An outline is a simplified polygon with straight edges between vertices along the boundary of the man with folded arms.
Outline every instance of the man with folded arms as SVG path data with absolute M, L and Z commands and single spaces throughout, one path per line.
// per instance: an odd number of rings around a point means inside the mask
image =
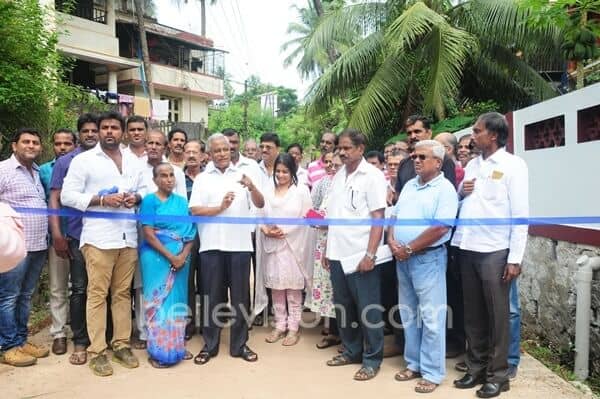
M 388 243 L 397 263 L 396 267 L 398 282 L 399 308 L 404 330 L 405 341 L 404 356 L 407 368 L 396 374 L 396 380 L 405 381 L 420 378 L 414 390 L 419 393 L 429 393 L 434 391 L 444 378 L 445 370 L 446 274 L 447 256 L 445 244 L 450 238 L 452 221 L 454 221 L 458 206 L 458 200 L 454 186 L 446 179 L 441 171 L 445 150 L 441 144 L 432 140 L 424 140 L 416 143 L 412 157 L 417 176 L 406 183 L 401 193 L 393 212 L 392 220 L 408 219 L 408 223 L 389 227 Z M 432 225 L 416 225 L 416 220 L 427 221 Z
M 97 376 L 108 376 L 114 373 L 106 355 L 107 346 L 105 338 L 107 297 L 110 291 L 114 333 L 112 341 L 113 360 L 128 368 L 138 367 L 138 361 L 131 351 L 129 341 L 131 330 L 131 297 L 130 288 L 137 260 L 137 235 L 136 220 L 115 218 L 113 214 L 131 215 L 141 200 L 140 192 L 144 192 L 141 173 L 141 162 L 132 154 L 119 148 L 126 122 L 119 113 L 107 112 L 98 117 L 99 145 L 75 157 L 65 178 L 61 195 L 62 204 L 82 211 L 110 212 L 114 218 L 84 218 L 80 242 L 80 247 L 85 259 L 88 278 L 87 327 L 91 343 L 87 350 L 92 358 L 88 365 Z
M 494 219 L 504 219 L 527 218 L 529 214 L 528 201 L 528 167 L 522 159 L 506 152 L 505 147 L 508 136 L 508 124 L 503 115 L 494 112 L 481 115 L 473 127 L 472 140 L 482 154 L 469 162 L 465 170 L 465 177 L 458 194 L 462 198 L 458 225 L 451 244 L 459 248 L 458 259 L 460 263 L 463 291 L 466 336 L 468 345 L 466 361 L 467 373 L 453 383 L 457 388 L 468 389 L 483 384 L 476 394 L 483 398 L 495 397 L 510 389 L 509 382 L 510 373 L 508 360 L 511 337 L 509 330 L 509 293 L 514 280 L 519 276 L 527 239 L 528 226 L 515 224 L 497 225 L 493 223 Z M 467 221 L 484 219 L 481 223 L 461 225 L 461 221 Z
M 48 271 L 50 290 L 50 311 L 52 322 L 50 329 L 50 333 L 53 338 L 52 353 L 58 355 L 66 354 L 67 346 L 66 336 L 68 287 L 69 271 L 69 258 L 59 257 L 53 245 L 49 245 L 48 254 Z M 54 167 L 58 160 L 66 154 L 74 150 L 77 141 L 74 133 L 68 129 L 60 129 L 53 134 L 53 147 L 55 158 L 45 163 L 40 166 L 40 176 L 46 195 L 46 199 L 50 208 L 50 201 L 51 189 L 50 185 Z
M 52 238 L 52 244 L 58 256 L 69 260 L 69 268 L 63 288 L 65 297 L 69 292 L 68 279 L 70 274 L 71 292 L 69 300 L 70 326 L 73 333 L 73 352 L 69 358 L 69 362 L 74 365 L 81 365 L 87 363 L 87 354 L 86 349 L 90 344 L 87 331 L 86 316 L 87 286 L 87 275 L 85 261 L 79 247 L 80 237 L 82 229 L 82 218 L 78 216 L 67 216 L 64 226 L 58 216 L 50 216 L 49 221 Z M 71 152 L 59 158 L 54 166 L 50 183 L 50 190 L 49 209 L 61 209 L 60 196 L 64 181 L 72 161 L 76 156 L 95 147 L 98 141 L 97 115 L 86 113 L 78 118 L 77 124 L 79 139 L 79 146 Z

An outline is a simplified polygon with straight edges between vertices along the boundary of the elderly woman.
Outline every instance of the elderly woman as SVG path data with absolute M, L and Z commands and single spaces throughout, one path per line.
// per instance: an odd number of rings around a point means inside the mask
M 310 245 L 310 227 L 302 225 L 261 225 L 257 233 L 257 298 L 255 308 L 257 314 L 262 311 L 266 303 L 265 287 L 271 289 L 275 318 L 275 327 L 265 340 L 270 344 L 284 338 L 282 345 L 287 346 L 295 345 L 299 339 L 299 327 L 302 311 L 302 290 L 310 286 L 312 278 L 312 253 Z M 302 218 L 312 206 L 308 186 L 298 182 L 295 160 L 288 153 L 277 156 L 274 165 L 275 188 L 265 193 L 266 204 L 265 209 L 265 216 L 271 218 Z
M 310 292 L 311 300 L 307 301 L 311 310 L 321 317 L 326 317 L 325 325 L 330 327 L 323 329 L 324 338 L 315 346 L 320 349 L 324 349 L 341 343 L 338 333 L 333 302 L 333 292 L 329 270 L 324 268 L 322 264 L 323 251 L 327 241 L 327 229 L 319 229 L 316 241 L 316 247 L 314 253 L 314 261 L 312 291 Z M 339 155 L 332 153 L 328 153 L 324 157 L 327 175 L 316 183 L 312 191 L 312 197 L 313 209 L 324 215 L 324 210 L 328 201 L 328 195 L 333 177 L 338 169 L 343 165 Z
M 146 318 L 148 327 L 147 350 L 149 354 L 149 361 L 153 367 L 162 368 L 171 366 L 182 360 L 191 358 L 191 354 L 185 350 L 185 333 L 187 310 L 187 294 L 190 253 L 196 231 L 195 225 L 176 216 L 188 217 L 188 207 L 186 199 L 179 195 L 173 193 L 175 180 L 173 167 L 167 163 L 161 163 L 153 168 L 154 181 L 158 189 L 155 193 L 145 196 L 141 204 L 140 212 L 144 239 L 140 247 L 140 257 Z

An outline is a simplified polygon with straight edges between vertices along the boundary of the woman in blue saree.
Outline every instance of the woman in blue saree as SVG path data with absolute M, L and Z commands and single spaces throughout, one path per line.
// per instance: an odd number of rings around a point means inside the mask
M 158 191 L 145 196 L 141 204 L 140 211 L 144 239 L 140 247 L 140 259 L 146 320 L 148 330 L 147 349 L 151 366 L 158 368 L 170 367 L 183 359 L 191 358 L 191 354 L 185 350 L 185 333 L 187 310 L 187 296 L 190 253 L 196 231 L 194 223 L 181 220 L 176 216 L 189 216 L 186 199 L 172 192 L 175 182 L 173 167 L 167 163 L 161 163 L 154 168 L 153 175 Z M 170 217 L 160 218 L 151 217 L 161 215 Z

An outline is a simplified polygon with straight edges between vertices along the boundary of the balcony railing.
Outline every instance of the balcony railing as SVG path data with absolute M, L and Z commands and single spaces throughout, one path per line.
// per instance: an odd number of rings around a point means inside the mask
M 55 6 L 56 10 L 75 16 L 99 23 L 106 24 L 106 19 L 107 9 L 106 0 L 80 0 L 76 1 L 62 0 L 55 0 Z

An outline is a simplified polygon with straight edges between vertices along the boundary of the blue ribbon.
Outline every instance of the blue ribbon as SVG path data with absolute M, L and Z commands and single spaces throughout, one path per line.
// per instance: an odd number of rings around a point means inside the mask
M 98 218 L 102 219 L 117 220 L 152 221 L 173 221 L 185 223 L 215 224 L 247 224 L 251 225 L 262 224 L 288 225 L 325 226 L 388 226 L 393 225 L 416 226 L 489 226 L 512 225 L 575 225 L 600 224 L 600 216 L 562 217 L 503 218 L 442 219 L 374 219 L 370 218 L 356 219 L 347 219 L 329 218 L 323 219 L 301 218 L 234 217 L 214 216 L 150 215 L 143 215 L 131 213 L 88 211 L 83 212 L 70 209 L 31 208 L 15 207 L 15 211 L 25 214 L 52 216 Z

